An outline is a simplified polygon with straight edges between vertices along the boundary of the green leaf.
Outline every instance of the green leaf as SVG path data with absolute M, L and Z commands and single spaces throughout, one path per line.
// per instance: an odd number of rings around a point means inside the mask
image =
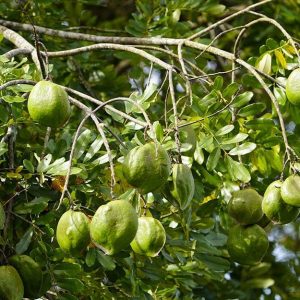
M 214 170 L 217 165 L 221 155 L 221 151 L 220 148 L 215 148 L 210 154 L 207 161 L 206 166 L 207 166 L 207 170 L 210 171 Z
M 62 278 L 58 280 L 57 284 L 60 288 L 65 289 L 71 292 L 77 293 L 82 291 L 84 289 L 84 285 L 83 282 L 76 278 Z
M 94 156 L 100 149 L 103 144 L 103 140 L 101 136 L 98 136 L 91 145 L 88 150 L 84 158 L 83 162 L 86 162 L 93 158 Z
M 36 214 L 40 213 L 45 210 L 46 207 L 47 209 L 48 203 L 51 199 L 47 197 L 38 197 L 33 200 L 32 201 L 18 204 L 14 207 L 14 212 L 20 214 L 25 214 L 29 213 Z
M 86 150 L 88 146 L 94 139 L 94 134 L 91 130 L 87 129 L 85 129 L 80 135 L 77 140 L 73 158 L 75 159 L 79 159 Z
M 284 106 L 287 100 L 286 95 L 286 94 L 284 89 L 278 87 L 274 87 L 274 90 L 273 88 L 274 95 L 280 105 Z
M 239 133 L 235 136 L 230 138 L 224 139 L 221 143 L 224 145 L 233 144 L 241 142 L 247 138 L 248 136 L 248 134 L 244 133 Z
M 262 113 L 266 108 L 266 105 L 263 103 L 254 103 L 247 105 L 247 106 L 240 109 L 237 114 L 242 117 L 246 117 L 251 116 Z
M 21 103 L 26 101 L 26 99 L 20 96 L 14 95 L 15 96 L 9 95 L 7 96 L 3 96 L 2 98 L 5 102 L 10 103 Z
M 160 121 L 155 121 L 153 124 L 153 126 L 155 134 L 156 137 L 159 142 L 162 142 L 164 138 L 164 135 L 163 128 L 159 122 Z
M 196 162 L 200 165 L 202 165 L 204 161 L 204 154 L 202 148 L 199 147 L 198 143 L 197 141 L 197 145 L 194 153 L 194 158 Z
M 236 97 L 231 105 L 231 106 L 235 108 L 239 108 L 243 106 L 249 102 L 250 102 L 250 101 L 253 97 L 254 96 L 253 92 L 246 92 Z
M 239 88 L 239 84 L 235 82 L 234 82 L 230 84 L 226 87 L 222 93 L 223 97 L 225 98 L 229 98 L 233 96 L 238 90 Z
M 262 289 L 271 287 L 275 283 L 274 279 L 270 278 L 267 278 L 263 277 L 261 278 L 257 278 L 249 280 L 246 281 L 243 285 L 247 288 L 251 289 L 258 288 Z
M 223 86 L 223 81 L 224 81 L 222 76 L 217 76 L 214 81 L 213 87 L 211 87 L 215 90 L 221 90 Z
M 23 164 L 27 170 L 31 173 L 34 173 L 34 167 L 31 161 L 26 159 L 24 159 L 23 162 Z
M 255 149 L 257 145 L 254 143 L 250 142 L 246 142 L 240 145 L 239 145 L 231 150 L 230 149 L 229 155 L 243 155 L 247 154 L 251 152 Z
M 248 128 L 260 130 L 267 131 L 274 126 L 274 121 L 271 119 L 257 118 L 259 119 L 248 120 L 250 121 L 245 122 L 245 127 Z
M 272 38 L 268 38 L 266 42 L 266 46 L 271 50 L 275 49 L 279 47 L 279 44 Z
M 234 130 L 234 125 L 227 125 L 223 127 L 218 130 L 215 134 L 215 136 L 220 136 L 225 135 L 229 133 L 233 130 Z
M 112 257 L 105 255 L 100 251 L 98 249 L 97 254 L 97 259 L 99 263 L 103 266 L 103 268 L 109 271 L 115 270 L 116 266 L 112 258 Z
M 29 227 L 25 233 L 16 245 L 15 249 L 17 254 L 22 254 L 27 251 L 28 248 L 31 242 L 33 235 L 33 227 Z
M 75 276 L 81 273 L 82 272 L 82 268 L 80 264 L 76 263 L 63 262 L 56 264 L 53 271 L 56 276 L 59 277 L 66 277 Z
M 26 93 L 31 91 L 33 87 L 32 85 L 24 84 L 17 84 L 19 85 L 15 85 L 8 88 L 10 90 L 11 90 L 16 93 Z
M 228 156 L 227 155 L 226 160 L 227 168 L 228 172 L 231 177 L 233 181 L 241 181 L 245 183 L 249 182 L 251 180 L 251 176 L 249 172 L 245 166 L 241 163 L 234 160 Z
M 92 249 L 94 248 L 90 249 L 89 249 L 87 253 L 85 258 L 85 262 L 88 267 L 92 267 L 95 263 L 96 261 L 97 253 L 96 249 Z

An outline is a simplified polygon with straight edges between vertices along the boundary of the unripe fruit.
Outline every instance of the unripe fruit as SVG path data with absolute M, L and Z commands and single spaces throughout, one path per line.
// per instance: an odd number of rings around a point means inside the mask
M 241 190 L 234 192 L 228 204 L 228 213 L 237 221 L 241 224 L 245 225 L 254 224 L 262 218 L 263 214 L 262 207 L 261 208 L 262 201 L 262 197 L 253 189 L 249 188 L 247 189 Z
M 281 190 L 282 182 L 278 180 L 269 185 L 265 192 L 264 197 L 262 203 L 262 208 L 264 213 L 269 219 L 275 223 L 282 224 L 286 224 L 296 219 L 299 214 L 300 209 L 294 206 L 288 204 L 282 199 L 281 194 Z
M 90 233 L 92 241 L 107 254 L 112 255 L 128 247 L 130 243 L 135 237 L 138 227 L 138 217 L 133 207 L 128 201 L 122 200 L 113 200 L 106 204 L 99 207 L 92 219 L 90 227 Z
M 89 227 L 90 221 L 88 217 L 82 212 L 69 210 L 63 214 L 60 219 L 58 223 L 56 233 L 57 241 L 61 249 L 65 252 L 72 255 L 77 256 L 85 249 L 90 242 Z
M 156 219 L 152 217 L 140 217 L 138 220 L 138 229 L 136 235 L 134 239 L 130 244 L 134 252 L 151 257 L 157 256 L 163 247 L 165 243 L 166 239 L 166 234 L 164 228 L 160 222 Z
M 139 193 L 145 194 L 154 191 L 165 184 L 167 180 L 170 173 L 171 167 L 171 163 L 168 154 L 161 145 L 153 143 L 148 143 L 144 145 L 136 147 L 129 152 L 125 158 L 123 165 L 123 173 L 125 178 L 129 184 L 138 189 Z
M 24 288 L 23 283 L 18 272 L 17 271 L 14 267 L 6 265 L 7 266 L 1 266 L 0 269 L 0 299 L 3 300 L 19 300 L 23 299 L 24 293 Z
M 34 121 L 36 121 L 42 125 L 49 127 L 60 127 L 64 125 L 69 118 L 71 113 L 70 106 L 67 93 L 63 88 L 56 84 L 49 81 L 40 81 L 34 86 L 29 95 L 28 102 L 28 110 L 31 117 Z
M 269 245 L 268 238 L 264 230 L 258 225 L 244 226 L 238 224 L 229 230 L 227 245 L 228 252 L 232 260 L 240 264 L 247 265 L 252 265 L 256 264 L 260 262 L 264 256 L 267 250 Z

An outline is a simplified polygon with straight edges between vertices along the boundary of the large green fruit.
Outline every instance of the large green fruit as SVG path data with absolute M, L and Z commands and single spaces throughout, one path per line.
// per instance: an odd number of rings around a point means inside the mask
M 284 181 L 281 187 L 281 196 L 284 201 L 288 204 L 293 206 L 300 207 L 300 176 L 298 175 L 291 175 Z
M 133 207 L 128 201 L 122 200 L 114 200 L 99 207 L 92 219 L 90 227 L 90 234 L 94 243 L 107 254 L 112 255 L 128 247 L 130 243 L 135 237 L 138 227 L 138 217 Z
M 183 210 L 187 208 L 190 204 L 193 198 L 194 194 L 195 187 L 194 180 L 192 173 L 189 167 L 183 164 L 174 164 L 172 170 L 172 181 L 168 181 L 164 188 L 164 192 L 165 196 L 171 203 L 175 203 L 177 205 Z
M 2 230 L 4 228 L 6 217 L 4 209 L 1 203 L 0 204 L 0 230 Z
M 125 178 L 129 184 L 138 189 L 139 192 L 143 194 L 154 191 L 165 184 L 167 180 L 170 173 L 171 165 L 170 159 L 167 152 L 161 145 L 153 143 L 148 143 L 144 145 L 136 147 L 129 152 L 125 158 L 123 165 L 123 173 Z
M 300 103 L 300 68 L 296 69 L 289 75 L 289 76 L 286 83 L 286 94 L 288 99 L 291 103 L 295 105 L 299 105 Z
M 134 239 L 130 244 L 134 252 L 151 257 L 157 256 L 163 247 L 165 243 L 166 239 L 166 234 L 164 228 L 160 222 L 156 219 L 152 217 L 140 217 L 138 220 L 138 229 Z
M 0 299 L 3 300 L 19 300 L 23 299 L 24 293 L 24 288 L 23 283 L 17 271 L 14 267 L 10 266 L 1 266 L 0 269 Z
M 282 183 L 279 179 L 270 184 L 266 190 L 264 196 L 262 203 L 262 208 L 265 215 L 271 220 L 275 223 L 282 224 L 286 224 L 296 219 L 299 214 L 300 210 L 299 208 L 290 205 L 283 201 L 281 195 L 281 189 Z
M 24 296 L 30 298 L 34 298 L 34 299 L 38 298 L 44 294 L 46 291 L 42 289 L 43 281 L 43 274 L 41 269 L 39 265 L 30 257 L 26 255 L 15 255 L 9 258 L 9 262 L 18 272 L 23 282 L 24 288 Z
M 232 260 L 240 264 L 247 265 L 252 265 L 256 264 L 260 262 L 264 256 L 267 250 L 269 245 L 268 238 L 264 230 L 258 225 L 244 226 L 238 224 L 229 230 L 227 245 L 228 252 Z
M 235 220 L 241 224 L 246 225 L 257 223 L 261 219 L 263 215 L 262 206 L 261 208 L 262 202 L 262 197 L 253 189 L 249 188 L 247 189 L 241 190 L 234 192 L 228 204 L 228 212 Z
M 42 125 L 50 127 L 60 127 L 64 125 L 70 116 L 70 105 L 68 100 L 68 96 L 65 90 L 60 86 L 49 81 L 39 81 L 33 88 L 30 93 L 28 100 L 28 110 L 31 117 L 34 121 L 36 121 Z
M 58 223 L 56 233 L 57 241 L 61 249 L 65 252 L 72 255 L 76 256 L 80 255 L 80 252 L 84 250 L 90 242 L 89 228 L 90 222 L 89 218 L 82 212 L 69 210 L 63 214 L 60 219 Z

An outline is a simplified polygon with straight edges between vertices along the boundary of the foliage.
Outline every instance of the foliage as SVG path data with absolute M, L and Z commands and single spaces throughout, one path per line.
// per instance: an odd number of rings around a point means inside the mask
M 274 225 L 268 221 L 261 225 L 268 234 L 270 246 L 262 262 L 253 266 L 245 266 L 234 263 L 230 258 L 227 247 L 228 232 L 235 222 L 227 213 L 227 205 L 233 192 L 250 186 L 262 196 L 271 182 L 299 171 L 299 108 L 287 100 L 284 86 L 289 75 L 298 65 L 298 48 L 270 22 L 258 22 L 247 28 L 239 40 L 239 33 L 245 25 L 263 16 L 249 12 L 242 13 L 193 40 L 204 47 L 200 49 L 166 42 L 166 38 L 182 39 L 187 38 L 235 12 L 243 9 L 257 1 L 180 0 L 94 1 L 6 1 L 0 3 L 1 19 L 78 33 L 78 40 L 42 34 L 37 30 L 40 51 L 47 49 L 49 62 L 46 66 L 46 73 L 55 83 L 78 91 L 103 102 L 119 97 L 108 105 L 99 108 L 99 104 L 68 92 L 88 109 L 98 109 L 96 115 L 103 132 L 96 127 L 94 119 L 88 118 L 78 132 L 78 126 L 87 113 L 72 103 L 70 120 L 63 128 L 53 128 L 48 139 L 49 130 L 30 119 L 27 107 L 27 97 L 33 86 L 28 81 L 39 82 L 43 76 L 29 55 L 23 54 L 9 58 L 5 55 L 15 47 L 0 33 L 0 86 L 15 80 L 23 80 L 22 84 L 1 88 L 0 123 L 0 199 L 6 213 L 6 219 L 0 239 L 1 265 L 6 264 L 9 257 L 16 254 L 27 254 L 40 265 L 44 274 L 51 274 L 51 293 L 58 299 L 257 299 L 300 299 L 299 219 L 284 226 Z M 91 218 L 100 205 L 107 204 L 112 198 L 128 200 L 140 216 L 144 215 L 158 219 L 166 230 L 166 243 L 158 257 L 151 258 L 134 253 L 129 247 L 113 255 L 106 255 L 92 243 L 77 258 L 65 253 L 60 249 L 55 236 L 59 219 L 68 210 L 75 207 Z M 134 147 L 143 145 L 156 139 L 168 153 L 173 164 L 183 163 L 191 169 L 195 184 L 195 192 L 188 206 L 183 209 L 167 201 L 160 189 L 142 196 L 126 182 L 122 169 L 124 158 Z M 133 37 L 138 39 L 134 49 L 139 49 L 172 66 L 173 93 L 168 71 L 161 66 L 136 53 L 114 49 L 89 51 L 73 56 L 50 56 L 55 51 L 72 49 L 93 44 L 79 36 L 79 32 L 103 36 Z M 298 32 L 300 8 L 294 0 L 260 5 L 255 10 L 279 22 L 296 42 L 300 38 Z M 255 71 L 276 98 L 280 115 L 260 81 L 248 70 L 222 56 L 224 52 L 213 53 L 215 47 L 232 53 L 236 39 L 239 41 L 235 55 Z M 33 30 L 27 31 L 5 24 L 35 45 Z M 69 174 L 69 159 L 76 132 L 79 136 L 72 152 L 72 167 Z M 163 38 L 165 42 L 153 44 L 139 38 Z M 133 119 L 129 120 L 117 111 L 129 114 Z M 64 192 L 64 184 L 69 177 L 68 190 Z M 287 140 L 281 136 L 285 127 Z M 150 120 L 150 128 L 143 111 Z

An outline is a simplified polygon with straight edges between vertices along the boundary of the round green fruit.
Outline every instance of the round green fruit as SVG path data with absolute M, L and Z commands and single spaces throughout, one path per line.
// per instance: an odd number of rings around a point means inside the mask
M 264 230 L 258 225 L 244 226 L 238 224 L 229 230 L 227 245 L 228 252 L 232 260 L 240 264 L 245 265 L 253 265 L 259 263 L 263 258 L 267 250 L 269 245 L 268 238 Z
M 300 176 L 298 175 L 291 175 L 284 181 L 281 187 L 281 196 L 284 201 L 288 204 L 293 206 L 300 207 Z
M 170 159 L 167 152 L 161 145 L 153 143 L 148 143 L 144 145 L 136 147 L 129 152 L 125 158 L 123 165 L 123 173 L 125 178 L 129 184 L 138 189 L 139 193 L 145 194 L 154 191 L 166 183 L 171 169 L 171 164 Z
M 172 170 L 172 181 L 167 182 L 165 186 L 164 191 L 165 196 L 171 203 L 175 203 L 178 206 L 183 210 L 187 208 L 190 204 L 193 198 L 194 194 L 195 187 L 194 180 L 192 173 L 189 167 L 183 164 L 174 164 Z
M 23 282 L 24 288 L 24 296 L 30 298 L 34 298 L 34 299 L 38 298 L 43 295 L 45 291 L 42 290 L 43 278 L 43 274 L 40 266 L 30 257 L 26 255 L 15 255 L 9 258 L 9 262 L 18 272 Z
M 300 105 L 300 68 L 299 68 L 292 71 L 287 80 L 286 85 L 286 92 L 287 98 L 292 104 L 296 105 Z
M 15 268 L 11 266 L 1 266 L 0 269 L 0 299 L 3 300 L 19 300 L 23 299 L 24 293 L 24 286 L 19 274 Z
M 228 211 L 229 215 L 233 217 L 238 223 L 245 225 L 254 224 L 258 222 L 262 218 L 263 214 L 262 207 L 262 197 L 254 189 L 248 188 L 249 189 L 240 190 L 233 193 L 233 195 L 228 204 Z
M 144 255 L 151 257 L 157 256 L 163 247 L 165 243 L 166 239 L 166 235 L 165 230 L 161 223 L 156 219 L 152 217 L 140 217 L 138 220 L 138 229 L 136 235 L 134 239 L 130 244 L 133 251 L 139 254 Z
M 90 234 L 93 242 L 107 254 L 112 255 L 128 247 L 130 243 L 135 237 L 138 227 L 138 217 L 135 210 L 129 202 L 124 200 L 113 200 L 106 204 L 99 207 L 92 219 L 90 227 Z
M 0 204 L 0 230 L 2 230 L 4 228 L 6 217 L 4 209 L 1 203 Z
M 64 125 L 69 118 L 71 113 L 70 106 L 68 99 L 68 95 L 64 89 L 58 85 L 53 83 L 49 81 L 40 81 L 34 86 L 29 95 L 28 102 L 28 110 L 30 115 L 32 119 L 42 125 L 49 127 L 60 127 Z
M 77 256 L 87 247 L 90 242 L 90 236 L 89 231 L 90 221 L 88 217 L 82 212 L 69 210 L 63 214 L 60 219 L 58 223 L 56 233 L 57 241 L 61 249 L 65 252 L 72 255 Z
M 279 179 L 270 184 L 266 190 L 264 196 L 262 203 L 262 209 L 264 213 L 269 219 L 275 223 L 282 224 L 286 224 L 291 222 L 295 220 L 299 214 L 300 209 L 294 206 L 288 204 L 282 200 L 281 193 L 281 189 L 282 183 Z

